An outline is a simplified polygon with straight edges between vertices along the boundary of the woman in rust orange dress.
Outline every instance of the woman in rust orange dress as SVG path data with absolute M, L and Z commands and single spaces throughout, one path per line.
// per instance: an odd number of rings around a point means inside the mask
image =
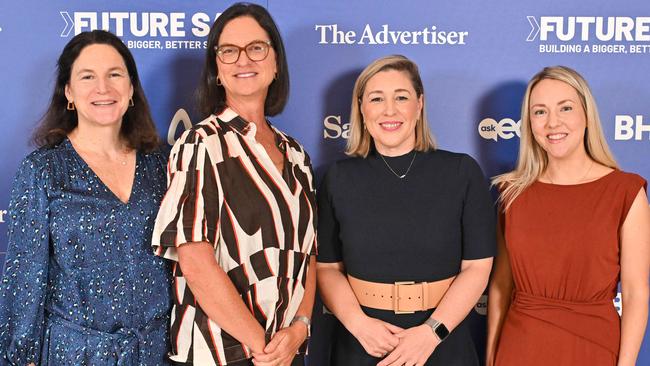
M 641 176 L 620 171 L 603 137 L 594 99 L 584 79 L 574 71 L 565 67 L 549 67 L 541 71 L 529 82 L 522 108 L 522 135 L 518 162 L 515 170 L 495 178 L 494 183 L 500 188 L 502 208 L 500 218 L 499 251 L 489 292 L 487 364 L 499 366 L 520 365 L 572 365 L 634 365 L 643 339 L 648 313 L 648 281 L 650 262 L 650 213 L 646 193 L 647 183 Z M 623 315 L 619 318 L 613 302 L 621 281 Z

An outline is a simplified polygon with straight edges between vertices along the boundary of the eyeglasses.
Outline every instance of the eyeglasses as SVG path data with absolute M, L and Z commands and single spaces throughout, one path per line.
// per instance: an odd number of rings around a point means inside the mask
M 226 44 L 214 47 L 217 56 L 222 63 L 227 64 L 232 64 L 238 61 L 242 51 L 246 53 L 247 57 L 252 61 L 262 61 L 268 56 L 269 50 L 271 47 L 271 41 L 266 41 L 256 40 L 243 47 L 235 46 L 237 45 Z

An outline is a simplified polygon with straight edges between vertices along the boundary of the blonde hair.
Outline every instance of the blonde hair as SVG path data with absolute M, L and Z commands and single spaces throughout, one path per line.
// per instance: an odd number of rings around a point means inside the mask
M 564 82 L 574 88 L 579 96 L 586 118 L 585 147 L 588 157 L 601 164 L 618 170 L 618 165 L 609 148 L 603 134 L 595 100 L 585 79 L 574 70 L 565 66 L 554 66 L 545 68 L 534 76 L 529 82 L 523 99 L 521 111 L 521 135 L 518 158 L 516 167 L 513 171 L 493 177 L 492 184 L 501 189 L 500 203 L 504 211 L 509 208 L 512 203 L 524 190 L 538 179 L 545 170 L 548 164 L 548 158 L 546 153 L 540 145 L 535 140 L 531 130 L 530 121 L 529 105 L 531 93 L 534 88 L 541 80 L 550 79 Z
M 394 70 L 404 72 L 408 75 L 414 89 L 418 98 L 422 97 L 422 108 L 416 123 L 415 131 L 416 137 L 414 149 L 417 151 L 427 151 L 436 149 L 435 142 L 428 125 L 425 108 L 423 84 L 416 64 L 404 56 L 400 55 L 393 55 L 380 58 L 374 61 L 363 70 L 355 82 L 352 98 L 350 122 L 350 135 L 347 143 L 346 154 L 351 156 L 366 157 L 370 151 L 372 142 L 372 138 L 369 133 L 364 127 L 363 118 L 360 107 L 367 82 L 376 74 L 383 71 Z

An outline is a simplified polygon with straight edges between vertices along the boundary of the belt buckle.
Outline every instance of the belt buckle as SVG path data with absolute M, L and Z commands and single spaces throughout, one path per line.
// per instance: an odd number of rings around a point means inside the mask
M 393 310 L 395 314 L 412 314 L 416 312 L 414 311 L 403 311 L 399 310 L 400 291 L 399 290 L 400 286 L 405 285 L 414 285 L 416 281 L 397 281 L 399 282 L 394 282 L 393 293 Z

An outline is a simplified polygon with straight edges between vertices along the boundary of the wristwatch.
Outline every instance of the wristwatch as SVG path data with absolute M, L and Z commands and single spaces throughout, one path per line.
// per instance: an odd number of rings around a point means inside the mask
M 305 324 L 307 328 L 307 332 L 308 332 L 307 336 L 310 337 L 310 331 L 311 321 L 309 317 L 301 315 L 296 315 L 292 320 L 290 325 L 292 325 L 297 322 L 301 322 Z
M 438 338 L 441 342 L 445 340 L 449 334 L 450 333 L 446 326 L 443 323 L 436 320 L 432 318 L 428 318 L 424 323 L 425 324 L 431 328 L 433 332 Z

